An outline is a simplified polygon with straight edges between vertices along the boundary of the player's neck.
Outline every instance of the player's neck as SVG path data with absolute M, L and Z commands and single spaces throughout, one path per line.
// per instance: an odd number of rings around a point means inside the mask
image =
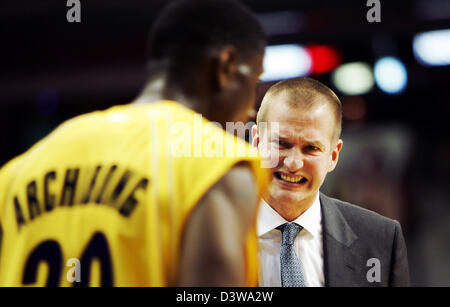
M 209 116 L 208 104 L 205 99 L 201 99 L 200 97 L 193 97 L 189 95 L 179 86 L 173 82 L 169 82 L 167 76 L 163 74 L 160 74 L 151 78 L 140 95 L 132 102 L 135 104 L 140 104 L 149 103 L 166 100 L 176 101 L 188 108 L 202 114 L 208 118 Z

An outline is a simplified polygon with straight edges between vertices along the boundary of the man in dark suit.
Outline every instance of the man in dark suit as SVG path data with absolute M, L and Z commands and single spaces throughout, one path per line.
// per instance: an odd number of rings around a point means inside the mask
M 319 191 L 327 174 L 336 167 L 343 142 L 340 138 L 342 117 L 341 103 L 336 95 L 327 87 L 318 81 L 308 78 L 297 78 L 279 82 L 270 88 L 263 100 L 257 116 L 257 125 L 252 128 L 252 141 L 266 160 L 265 167 L 271 167 L 271 177 L 258 217 L 258 233 L 260 245 L 260 286 L 409 286 L 409 275 L 406 248 L 399 222 L 362 208 L 328 197 Z

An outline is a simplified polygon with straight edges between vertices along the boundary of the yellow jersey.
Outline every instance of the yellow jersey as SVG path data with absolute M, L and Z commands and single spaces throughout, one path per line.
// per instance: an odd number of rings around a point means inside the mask
M 171 100 L 142 105 L 124 105 L 79 116 L 64 123 L 22 155 L 9 162 L 0 171 L 0 286 L 172 286 L 176 280 L 181 238 L 186 220 L 202 196 L 236 163 L 248 161 L 258 182 L 259 188 L 264 188 L 267 176 L 260 168 L 258 154 L 249 144 L 220 128 L 197 113 Z M 248 236 L 246 250 L 248 286 L 257 284 L 257 241 L 255 226 Z

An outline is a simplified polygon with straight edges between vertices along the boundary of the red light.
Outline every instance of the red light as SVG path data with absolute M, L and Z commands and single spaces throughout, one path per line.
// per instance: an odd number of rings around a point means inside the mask
M 309 73 L 312 74 L 321 74 L 326 73 L 330 71 L 336 67 L 341 63 L 341 55 L 339 51 L 335 48 L 330 46 L 320 45 L 310 45 L 305 48 L 310 55 L 312 63 Z

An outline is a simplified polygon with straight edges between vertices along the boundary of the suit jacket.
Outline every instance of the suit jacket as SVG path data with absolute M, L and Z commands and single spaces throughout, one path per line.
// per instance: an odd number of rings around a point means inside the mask
M 344 286 L 366 286 L 370 287 L 391 286 L 409 286 L 409 272 L 406 248 L 400 225 L 397 221 L 384 217 L 376 213 L 342 201 L 328 197 L 320 192 L 322 216 L 324 257 L 324 268 L 325 286 L 329 287 Z

